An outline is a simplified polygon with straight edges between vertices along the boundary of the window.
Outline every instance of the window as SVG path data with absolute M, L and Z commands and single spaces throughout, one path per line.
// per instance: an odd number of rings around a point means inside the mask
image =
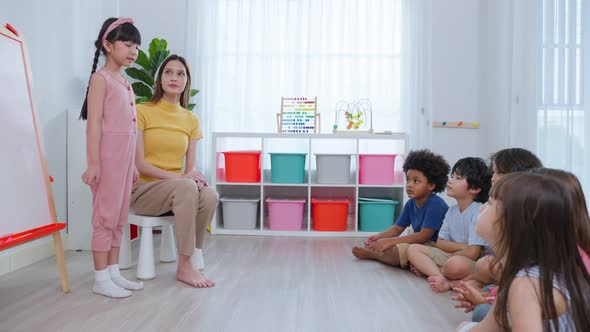
M 588 1 L 580 0 L 542 0 L 542 17 L 538 35 L 541 39 L 540 60 L 539 65 L 540 79 L 537 83 L 537 143 L 538 155 L 547 167 L 569 170 L 577 175 L 585 187 L 588 196 L 590 175 L 586 169 L 590 166 L 590 160 L 587 156 L 590 139 L 584 131 L 590 127 L 589 101 L 590 95 L 588 44 L 590 36 L 588 27 L 590 18 Z
M 322 132 L 329 132 L 332 127 L 336 103 L 341 100 L 353 101 L 363 98 L 370 98 L 374 110 L 373 123 L 376 130 L 402 130 L 400 108 L 400 82 L 401 0 L 297 0 L 274 0 L 252 1 L 222 0 L 218 1 L 201 1 L 194 7 L 196 30 L 196 77 L 202 80 L 194 84 L 203 91 L 199 106 L 207 110 L 206 115 L 210 131 L 258 132 L 277 132 L 275 115 L 280 109 L 280 97 L 318 97 L 318 110 L 321 114 Z

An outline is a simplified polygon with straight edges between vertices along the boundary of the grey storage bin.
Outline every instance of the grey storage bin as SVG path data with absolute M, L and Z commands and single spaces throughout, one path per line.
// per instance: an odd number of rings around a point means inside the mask
M 219 199 L 222 203 L 223 225 L 224 229 L 238 229 L 242 230 L 255 229 L 257 224 L 260 198 L 251 199 L 247 198 L 241 198 L 223 197 Z
M 351 154 L 316 154 L 317 176 L 317 182 L 320 184 L 349 184 L 350 182 Z

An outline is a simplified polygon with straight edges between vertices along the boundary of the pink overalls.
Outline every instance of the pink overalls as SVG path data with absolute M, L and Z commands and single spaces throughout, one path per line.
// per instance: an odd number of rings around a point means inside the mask
M 98 185 L 92 188 L 93 200 L 92 222 L 93 227 L 92 250 L 104 252 L 110 251 L 114 247 L 120 247 L 123 226 L 127 223 L 135 164 L 136 135 L 137 131 L 136 120 L 135 97 L 130 84 L 101 67 L 96 73 L 104 77 L 106 83 L 99 157 L 100 169 L 100 179 Z

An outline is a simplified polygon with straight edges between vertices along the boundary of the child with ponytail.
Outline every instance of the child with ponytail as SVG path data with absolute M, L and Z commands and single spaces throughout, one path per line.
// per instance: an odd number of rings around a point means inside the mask
M 87 120 L 87 168 L 82 177 L 83 182 L 91 187 L 92 195 L 92 222 L 93 228 L 92 245 L 95 272 L 94 293 L 113 298 L 123 298 L 131 295 L 130 290 L 143 290 L 143 283 L 130 281 L 121 276 L 118 263 L 122 231 L 127 221 L 131 189 L 138 176 L 134 158 L 137 132 L 136 123 L 135 97 L 130 85 L 121 74 L 121 69 L 130 65 L 136 60 L 141 39 L 140 33 L 130 18 L 109 18 L 104 23 L 95 42 L 96 49 L 89 86 L 80 116 L 81 119 Z M 98 59 L 101 53 L 105 55 L 106 60 L 104 66 L 96 70 Z

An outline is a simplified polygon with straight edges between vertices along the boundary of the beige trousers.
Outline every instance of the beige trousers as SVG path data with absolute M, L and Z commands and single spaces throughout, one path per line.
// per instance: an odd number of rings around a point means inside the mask
M 196 181 L 186 178 L 178 178 L 148 182 L 140 181 L 133 186 L 131 197 L 131 208 L 137 213 L 143 215 L 158 216 L 173 211 L 175 218 L 175 234 L 177 243 L 178 253 L 182 255 L 191 256 L 196 248 L 203 248 L 207 227 L 211 221 L 218 203 L 218 193 L 210 187 L 204 187 L 199 192 Z

